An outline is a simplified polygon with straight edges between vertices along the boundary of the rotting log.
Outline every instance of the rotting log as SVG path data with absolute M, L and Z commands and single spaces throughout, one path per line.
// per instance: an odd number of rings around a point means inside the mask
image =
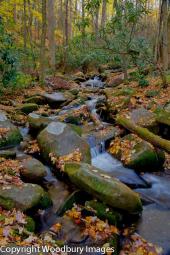
M 162 149 L 170 153 L 170 141 L 169 141 L 158 136 L 154 134 L 147 129 L 139 126 L 137 125 L 132 121 L 125 116 L 118 115 L 116 119 L 116 122 L 120 125 L 121 125 L 132 132 L 137 134 L 140 137 L 145 140 L 149 142 L 153 145 Z

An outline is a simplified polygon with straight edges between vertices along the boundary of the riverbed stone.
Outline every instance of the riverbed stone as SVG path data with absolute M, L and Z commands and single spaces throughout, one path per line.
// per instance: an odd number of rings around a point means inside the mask
M 23 104 L 21 107 L 20 105 L 20 109 L 23 113 L 28 114 L 34 111 L 38 110 L 38 105 L 34 103 L 27 103 Z
M 16 152 L 13 150 L 0 150 L 0 157 L 7 159 L 12 159 L 16 158 Z
M 68 110 L 61 111 L 57 117 L 58 120 L 61 121 L 68 123 L 77 125 L 81 125 L 86 121 L 90 121 L 90 113 L 86 105 L 82 105 Z
M 40 95 L 34 95 L 30 97 L 24 100 L 26 101 L 23 102 L 28 103 L 32 103 L 40 105 L 45 104 L 45 100 L 44 97 L 43 97 Z
M 80 137 L 70 126 L 64 123 L 60 122 L 52 122 L 43 130 L 42 130 L 38 136 L 37 140 L 41 151 L 41 153 L 44 158 L 45 159 L 49 161 L 50 159 L 49 153 L 50 154 L 51 152 L 54 156 L 58 157 L 67 155 L 73 152 L 78 149 L 82 155 L 82 161 L 89 163 L 91 162 L 91 158 L 89 145 L 87 144 L 85 140 Z
M 163 166 L 165 159 L 165 155 L 163 151 L 159 149 L 154 148 L 152 145 L 145 141 L 144 140 L 138 141 L 136 137 L 132 135 L 128 135 L 124 137 L 123 136 L 123 140 L 129 140 L 133 142 L 134 144 L 130 150 L 131 150 L 130 155 L 130 159 L 124 162 L 125 165 L 130 168 L 134 169 L 138 171 L 144 171 L 142 172 L 149 171 L 159 171 Z
M 101 201 L 104 202 L 112 207 L 117 209 L 121 209 L 130 213 L 139 213 L 142 209 L 142 205 L 138 194 L 133 191 L 128 187 L 116 179 L 103 173 L 101 170 L 90 165 L 85 163 L 77 163 L 71 162 L 73 163 L 66 163 L 64 171 L 68 176 L 71 182 L 80 188 L 91 194 L 97 198 Z
M 50 117 L 45 117 L 35 113 L 30 113 L 28 116 L 28 120 L 29 126 L 31 131 L 35 131 L 36 132 L 40 131 L 46 127 L 47 127 L 47 126 L 51 121 L 52 123 L 52 119 L 48 118 Z
M 46 202 L 43 200 L 47 200 L 47 196 L 45 192 L 41 186 L 34 184 L 23 184 L 22 186 L 8 185 L 7 187 L 1 186 L 0 189 L 0 206 L 1 206 L 5 209 L 11 210 L 9 209 L 15 208 L 25 211 L 34 207 L 37 206 L 37 205 Z
M 37 159 L 28 157 L 28 158 L 22 161 L 22 167 L 20 172 L 22 177 L 26 180 L 30 182 L 35 183 L 43 180 L 47 173 L 46 171 L 46 167 L 38 160 Z
M 68 92 L 62 93 L 64 92 L 56 92 L 52 93 L 45 93 L 41 95 L 45 98 L 46 102 L 47 103 L 52 107 L 58 107 L 63 104 L 63 103 L 72 101 L 75 97 L 72 93 Z
M 144 127 L 157 134 L 159 131 L 158 123 L 157 123 L 156 119 L 156 115 L 152 112 L 149 111 L 144 108 L 138 108 L 140 109 L 136 109 L 131 112 L 130 117 L 133 122 L 138 125 Z
M 2 130 L 2 134 L 0 138 L 0 148 L 2 148 L 8 146 L 14 146 L 20 143 L 22 139 L 22 137 L 18 128 L 13 125 L 8 119 L 5 113 L 1 111 L 0 112 L 0 129 Z
M 170 210 L 166 210 L 159 207 L 155 204 L 151 204 L 153 205 L 144 206 L 144 208 L 141 219 L 139 223 L 137 228 L 137 232 L 145 239 L 149 242 L 150 242 L 159 246 L 163 248 L 164 252 L 163 254 L 168 255 L 170 251 L 169 241 L 170 233 L 170 222 L 169 218 Z

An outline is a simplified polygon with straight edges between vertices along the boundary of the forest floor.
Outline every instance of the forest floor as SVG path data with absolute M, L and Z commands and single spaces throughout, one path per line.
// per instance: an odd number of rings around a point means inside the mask
M 46 118 L 57 116 L 58 120 L 76 125 L 82 129 L 85 135 L 89 132 L 101 134 L 101 137 L 105 137 L 110 131 L 110 126 L 116 128 L 119 135 L 112 136 L 107 147 L 108 151 L 114 156 L 120 153 L 119 159 L 124 165 L 129 167 L 134 155 L 134 147 L 143 141 L 140 137 L 134 135 L 131 140 L 125 139 L 121 139 L 131 132 L 124 127 L 116 123 L 116 116 L 119 114 L 125 115 L 130 113 L 134 110 L 144 108 L 146 111 L 139 116 L 138 125 L 150 128 L 155 120 L 151 121 L 155 114 L 150 117 L 150 113 L 156 114 L 160 112 L 166 112 L 166 123 L 156 123 L 156 129 L 159 127 L 158 135 L 169 142 L 170 87 L 162 88 L 160 78 L 148 76 L 147 78 L 149 85 L 145 87 L 140 87 L 137 81 L 122 82 L 122 72 L 110 73 L 99 79 L 105 84 L 101 87 L 93 84 L 94 75 L 85 75 L 80 72 L 70 75 L 60 75 L 53 77 L 47 77 L 45 87 L 37 85 L 30 88 L 16 91 L 6 91 L 0 101 L 0 110 L 4 112 L 10 122 L 22 130 L 23 140 L 20 145 L 12 148 L 11 143 L 6 147 L 2 146 L 0 152 L 0 181 L 3 191 L 11 188 L 11 184 L 22 188 L 28 180 L 22 176 L 23 160 L 21 152 L 39 160 L 44 164 L 44 160 L 41 159 L 41 149 L 38 144 L 35 135 L 29 137 L 28 132 L 32 128 L 34 123 L 30 125 L 29 117 L 31 112 Z M 118 254 L 123 255 L 155 255 L 164 254 L 159 244 L 153 244 L 143 238 L 135 232 L 136 228 L 134 224 L 122 228 L 115 224 L 109 224 L 107 219 L 104 220 L 93 215 L 84 215 L 84 206 L 75 203 L 71 208 L 64 213 L 65 220 L 69 218 L 74 224 L 73 229 L 78 225 L 82 237 L 87 236 L 92 240 L 91 243 L 97 245 L 100 243 L 101 247 L 108 248 L 106 254 L 110 255 L 112 252 L 109 248 L 112 244 L 113 239 L 122 239 L 117 246 Z M 18 246 L 24 246 L 37 245 L 41 246 L 45 244 L 51 247 L 58 247 L 69 241 L 68 232 L 65 239 L 60 235 L 64 224 L 56 220 L 54 224 L 50 224 L 49 229 L 39 233 L 35 225 L 31 228 L 29 223 L 28 216 L 34 217 L 37 213 L 34 209 L 30 214 L 30 208 L 23 211 L 17 203 L 17 208 L 8 208 L 0 199 L 0 245 L 14 244 Z M 157 176 L 168 178 L 170 177 L 170 155 L 167 151 L 163 152 L 165 155 L 165 159 L 161 166 L 161 169 L 157 170 L 154 162 L 150 163 L 149 168 L 155 168 L 151 171 Z M 58 158 L 57 166 L 61 166 L 63 162 L 72 161 L 81 161 L 81 153 L 73 152 Z M 55 105 L 57 99 L 54 98 L 43 101 L 45 93 L 51 94 L 61 92 L 64 97 L 62 104 L 59 99 L 59 107 Z M 0 141 L 4 139 L 9 130 L 2 126 L 0 129 Z M 93 109 L 92 110 L 86 102 L 89 100 L 97 99 Z M 14 151 L 16 155 L 11 157 L 4 154 L 4 150 L 9 153 L 9 151 Z M 149 143 L 149 149 L 158 156 L 157 150 Z M 140 176 L 145 175 L 146 161 L 142 170 L 140 167 Z M 40 215 L 47 210 L 39 207 L 37 210 Z M 48 189 L 41 180 L 38 184 L 44 188 L 50 193 Z M 53 168 L 56 163 L 56 158 L 52 155 L 54 163 Z M 85 82 L 92 80 L 92 86 Z M 46 254 L 59 254 L 58 252 Z M 72 231 L 69 227 L 65 229 Z M 109 127 L 105 123 L 109 123 Z M 32 182 L 34 185 L 34 177 Z

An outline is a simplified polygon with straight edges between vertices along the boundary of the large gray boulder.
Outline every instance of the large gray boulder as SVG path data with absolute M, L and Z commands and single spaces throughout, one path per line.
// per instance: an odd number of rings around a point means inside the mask
M 4 112 L 0 111 L 0 127 L 2 135 L 1 133 L 0 138 L 0 148 L 2 148 L 6 146 L 14 146 L 20 143 L 22 139 L 22 137 L 20 133 L 19 129 L 12 124 L 7 117 Z
M 34 207 L 38 205 L 45 204 L 50 204 L 50 201 L 46 193 L 41 186 L 34 184 L 23 184 L 22 186 L 8 185 L 7 187 L 3 186 L 0 187 L 0 206 L 1 206 L 5 209 L 11 210 L 9 209 L 16 208 L 25 211 Z
M 21 176 L 28 181 L 34 183 L 38 182 L 43 180 L 43 179 L 47 174 L 46 167 L 38 160 L 37 159 L 28 157 L 27 159 L 23 160 L 22 165 L 23 166 L 20 172 Z
M 41 153 L 45 160 L 51 160 L 49 155 L 51 152 L 54 156 L 58 157 L 67 155 L 73 152 L 78 149 L 82 155 L 82 161 L 86 162 L 87 163 L 91 163 L 91 159 L 90 150 L 89 146 L 86 141 L 79 136 L 70 126 L 64 123 L 60 122 L 51 122 L 45 129 L 41 131 L 37 138 L 38 143 L 41 151 Z
M 121 209 L 130 213 L 139 213 L 142 209 L 142 205 L 138 194 L 133 191 L 128 187 L 116 179 L 107 175 L 99 169 L 92 166 L 88 164 L 82 163 L 75 163 L 71 162 L 65 164 L 65 172 L 68 176 L 71 182 L 73 183 L 81 189 L 85 190 L 87 192 L 100 200 L 106 204 L 112 207 L 117 209 Z

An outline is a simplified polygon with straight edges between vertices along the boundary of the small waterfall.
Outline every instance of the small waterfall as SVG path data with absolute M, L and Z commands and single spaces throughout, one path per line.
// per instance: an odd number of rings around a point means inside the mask
M 89 136 L 88 138 L 88 142 L 90 146 L 91 150 L 91 154 L 92 158 L 95 158 L 96 157 L 100 154 L 105 152 L 105 143 L 104 141 L 98 142 L 94 136 Z

